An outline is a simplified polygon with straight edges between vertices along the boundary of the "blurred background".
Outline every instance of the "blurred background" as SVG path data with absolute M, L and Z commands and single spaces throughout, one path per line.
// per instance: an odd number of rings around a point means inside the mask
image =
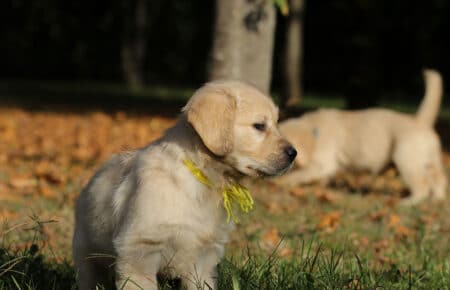
M 28 91 L 65 89 L 72 91 L 93 89 L 106 94 L 125 94 L 127 88 L 168 88 L 182 88 L 193 89 L 211 78 L 212 54 L 215 39 L 220 34 L 215 28 L 216 19 L 230 7 L 221 7 L 213 1 L 137 0 L 60 1 L 54 0 L 27 1 L 23 0 L 3 0 L 0 4 L 1 26 L 0 41 L 1 91 L 19 95 L 25 90 L 28 97 Z M 243 0 L 245 7 L 240 7 L 245 28 L 275 44 L 269 59 L 271 76 L 268 81 L 272 92 L 281 96 L 280 105 L 286 104 L 286 99 L 294 95 L 345 99 L 345 106 L 352 108 L 365 107 L 380 103 L 380 99 L 420 101 L 422 93 L 422 82 L 420 71 L 423 67 L 439 68 L 447 81 L 450 70 L 450 46 L 447 40 L 450 27 L 450 2 L 443 0 L 415 1 L 396 0 L 386 1 L 352 0 L 311 0 L 273 1 L 270 7 L 258 0 Z M 264 36 L 257 28 L 272 17 L 270 10 L 276 11 L 273 35 Z M 290 8 L 289 14 L 282 9 L 286 3 Z M 293 100 L 293 104 L 301 104 L 301 100 Z M 265 68 L 261 61 L 257 65 Z M 296 50 L 291 58 L 292 48 Z
M 446 83 L 450 82 L 450 1 L 362 0 L 94 0 L 0 0 L 0 225 L 0 289 L 16 289 L 18 284 L 33 289 L 47 289 L 50 280 L 54 289 L 71 289 L 75 275 L 69 264 L 61 264 L 55 273 L 54 263 L 70 260 L 74 205 L 79 193 L 102 163 L 114 153 L 144 146 L 158 138 L 173 124 L 186 101 L 201 84 L 217 78 L 241 79 L 272 95 L 281 108 L 283 118 L 324 107 L 356 109 L 377 106 L 414 113 L 423 95 L 422 67 L 431 67 L 440 70 Z M 336 268 L 331 250 L 331 261 L 324 259 L 332 268 L 328 277 L 320 266 L 308 266 L 315 276 L 304 276 L 308 284 L 316 278 L 317 288 L 346 288 L 425 289 L 445 289 L 449 285 L 450 237 L 449 199 L 438 204 L 426 203 L 417 208 L 402 208 L 395 206 L 408 191 L 395 168 L 390 167 L 378 176 L 345 172 L 337 176 L 329 187 L 322 183 L 313 184 L 290 191 L 278 188 L 264 181 L 250 185 L 257 205 L 231 238 L 228 254 L 263 251 L 263 257 L 272 257 L 277 250 L 280 257 L 293 257 L 300 241 L 311 241 L 312 249 L 348 248 L 343 259 L 354 264 Z M 446 94 L 436 128 L 444 147 L 442 156 L 446 171 L 450 174 L 450 97 Z M 335 271 L 341 271 L 343 284 L 324 284 L 337 282 Z M 291 276 L 275 275 L 297 279 L 304 270 L 294 270 Z M 51 261 L 49 265 L 42 264 L 41 252 Z M 243 289 L 267 289 L 250 284 Z M 264 270 L 255 274 L 271 280 Z M 22 253 L 29 253 L 35 258 L 23 259 Z M 359 270 L 363 264 L 368 273 Z

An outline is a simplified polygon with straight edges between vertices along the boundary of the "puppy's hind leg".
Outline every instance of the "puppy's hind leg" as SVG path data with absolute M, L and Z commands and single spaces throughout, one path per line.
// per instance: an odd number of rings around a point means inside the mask
M 430 191 L 430 188 L 423 183 L 423 181 L 418 181 L 420 182 L 414 182 L 410 183 L 406 182 L 410 190 L 410 196 L 402 200 L 401 204 L 407 206 L 409 206 L 416 205 L 425 200 L 426 200 L 429 195 Z
M 431 198 L 437 200 L 443 199 L 446 193 L 447 181 L 440 157 L 440 152 L 437 145 L 433 146 L 425 146 L 419 142 L 401 142 L 397 147 L 394 153 L 393 160 L 399 171 L 399 172 L 410 191 L 410 197 L 404 200 L 402 204 L 409 205 L 414 205 L 426 199 Z M 434 139 L 427 139 L 431 142 Z M 423 146 L 418 146 L 418 144 Z
M 411 205 L 415 205 L 426 199 L 428 197 L 431 190 L 430 186 L 427 181 L 426 171 L 422 163 L 417 164 L 413 164 L 408 160 L 404 159 L 396 160 L 394 159 L 395 164 L 402 178 L 409 190 L 410 196 L 406 198 L 402 201 L 402 205 L 410 206 Z
M 448 182 L 444 172 L 444 170 L 441 164 L 439 164 L 433 171 L 430 182 L 431 182 L 432 199 L 435 200 L 441 200 L 445 199 L 446 195 L 447 187 Z
M 413 165 L 409 163 L 397 162 L 396 161 L 396 165 L 399 171 L 400 175 L 407 186 L 410 192 L 410 196 L 406 198 L 402 201 L 402 205 L 406 205 L 408 206 L 415 205 L 419 203 L 428 198 L 431 192 L 431 186 L 429 176 L 427 176 L 427 172 L 423 164 Z

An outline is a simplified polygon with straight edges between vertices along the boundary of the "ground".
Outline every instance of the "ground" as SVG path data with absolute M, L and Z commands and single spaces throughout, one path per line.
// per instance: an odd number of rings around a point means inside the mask
M 390 273 L 395 276 L 399 273 L 414 273 L 414 279 L 435 279 L 441 288 L 449 287 L 450 279 L 448 274 L 450 257 L 450 220 L 448 216 L 450 205 L 450 195 L 445 201 L 437 203 L 426 202 L 416 207 L 401 207 L 398 203 L 406 191 L 394 168 L 389 168 L 379 177 L 373 177 L 368 174 L 341 173 L 329 185 L 317 184 L 295 188 L 289 191 L 275 186 L 268 180 L 244 182 L 251 190 L 256 202 L 253 211 L 243 216 L 227 247 L 227 260 L 245 264 L 252 257 L 275 257 L 281 260 L 293 261 L 313 256 L 318 251 L 323 259 L 322 263 L 333 262 L 333 256 L 339 253 L 340 265 L 346 272 L 345 265 L 357 265 L 375 273 Z M 0 256 L 10 253 L 38 252 L 45 257 L 46 262 L 71 267 L 71 240 L 73 228 L 73 209 L 76 198 L 95 171 L 111 154 L 142 146 L 157 138 L 174 122 L 178 108 L 170 109 L 152 107 L 147 110 L 134 110 L 111 108 L 105 111 L 85 108 L 43 106 L 31 109 L 24 106 L 11 105 L 0 108 L 0 221 L 4 222 L 0 229 Z M 7 271 L 13 269 L 16 263 L 3 257 L 0 261 L 0 279 L 7 277 Z M 358 280 L 348 282 L 344 288 L 358 289 Z M 450 169 L 450 155 L 444 151 L 443 156 L 446 167 Z M 233 287 L 237 290 L 239 282 L 233 281 Z

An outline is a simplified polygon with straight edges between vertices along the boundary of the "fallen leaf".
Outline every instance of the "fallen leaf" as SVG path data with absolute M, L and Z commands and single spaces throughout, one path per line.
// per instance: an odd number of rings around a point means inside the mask
M 59 172 L 55 164 L 50 162 L 46 160 L 45 160 L 38 163 L 35 168 L 35 175 L 38 177 L 43 178 L 47 181 L 53 184 L 60 184 L 65 182 L 65 177 L 61 174 Z
M 12 188 L 17 189 L 22 189 L 31 187 L 35 187 L 37 184 L 37 180 L 33 177 L 14 177 L 10 179 L 9 183 Z
M 268 212 L 272 214 L 278 214 L 283 212 L 283 208 L 282 207 L 279 203 L 274 201 L 270 201 L 270 202 L 265 203 L 265 206 Z
M 262 237 L 262 241 L 272 248 L 276 247 L 279 243 L 280 243 L 281 239 L 278 228 L 272 227 L 263 233 Z
M 278 256 L 283 257 L 291 257 L 293 255 L 294 251 L 291 247 L 287 246 L 284 246 L 283 248 L 278 251 Z
M 396 226 L 394 231 L 396 236 L 396 237 L 401 238 L 407 238 L 414 235 L 415 233 L 415 231 L 405 226 L 399 225 L 397 226 Z
M 367 248 L 370 244 L 370 242 L 368 238 L 366 237 L 361 237 L 359 241 L 360 246 L 363 248 Z
M 397 226 L 398 225 L 399 225 L 401 219 L 400 216 L 399 216 L 395 214 L 391 214 L 389 217 L 388 226 L 389 228 L 393 228 Z
M 7 209 L 1 209 L 0 212 L 0 222 L 3 222 L 5 220 L 10 220 L 16 218 L 18 214 L 17 212 L 14 212 Z
M 380 222 L 387 214 L 387 211 L 384 207 L 383 209 L 373 212 L 369 216 L 372 221 L 376 222 Z
M 295 187 L 290 190 L 290 194 L 293 196 L 300 198 L 305 198 L 305 192 L 303 188 L 298 186 L 296 187 Z
M 338 196 L 336 194 L 326 190 L 321 189 L 317 189 L 315 192 L 315 195 L 319 202 L 324 203 L 333 203 L 337 201 L 338 200 Z
M 41 195 L 46 198 L 49 199 L 54 199 L 58 196 L 57 192 L 48 185 L 44 183 L 40 183 L 39 190 Z
M 338 211 L 333 211 L 323 215 L 320 219 L 318 226 L 319 231 L 320 230 L 333 231 L 339 224 L 341 216 L 341 213 Z
M 390 196 L 384 200 L 384 205 L 391 208 L 395 207 L 397 204 L 398 203 L 399 203 L 401 199 L 398 197 L 392 196 Z
M 373 245 L 375 252 L 379 252 L 384 249 L 386 249 L 390 247 L 391 243 L 388 239 L 381 239 L 377 241 Z

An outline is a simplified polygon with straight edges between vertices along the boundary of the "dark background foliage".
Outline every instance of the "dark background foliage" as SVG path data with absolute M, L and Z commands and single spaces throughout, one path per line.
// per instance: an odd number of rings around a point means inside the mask
M 304 84 L 306 92 L 343 94 L 349 97 L 363 95 L 370 99 L 376 95 L 391 94 L 410 94 L 417 95 L 421 85 L 420 69 L 426 66 L 440 69 L 447 78 L 450 71 L 449 45 L 447 41 L 450 24 L 450 2 L 443 0 L 415 1 L 398 0 L 382 1 L 356 0 L 308 0 L 306 4 L 304 19 L 305 34 L 304 45 Z M 2 0 L 0 6 L 0 77 L 4 79 L 68 80 L 121 81 L 120 48 L 127 31 L 126 17 L 134 1 L 106 0 L 90 1 L 86 0 L 72 1 L 46 0 L 35 1 L 21 0 Z M 148 0 L 148 12 L 149 18 L 147 60 L 145 64 L 147 83 L 197 85 L 205 81 L 213 28 L 213 1 L 200 1 Z M 274 61 L 273 88 L 279 88 L 281 80 L 281 57 L 286 19 L 278 15 Z

